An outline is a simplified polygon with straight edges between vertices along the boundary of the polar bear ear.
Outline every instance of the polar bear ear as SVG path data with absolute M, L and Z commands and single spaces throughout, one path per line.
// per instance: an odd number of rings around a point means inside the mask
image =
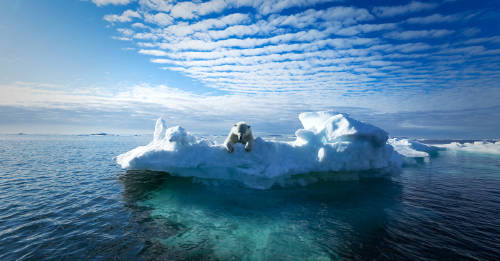
M 232 125 L 235 126 L 237 126 L 237 124 Z

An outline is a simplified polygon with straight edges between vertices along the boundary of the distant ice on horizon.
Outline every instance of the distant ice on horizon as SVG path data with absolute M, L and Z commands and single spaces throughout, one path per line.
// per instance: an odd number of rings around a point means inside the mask
M 452 151 L 465 152 L 474 153 L 489 154 L 500 155 L 500 141 L 493 142 L 481 141 L 476 141 L 474 142 L 467 142 L 463 143 L 457 142 L 453 142 L 449 144 L 445 144 L 433 145 L 447 150 Z

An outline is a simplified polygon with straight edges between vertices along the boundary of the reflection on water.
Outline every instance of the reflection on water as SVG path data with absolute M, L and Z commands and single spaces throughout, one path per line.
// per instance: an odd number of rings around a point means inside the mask
M 209 184 L 188 178 L 173 177 L 165 173 L 145 171 L 129 171 L 120 177 L 124 185 L 124 198 L 133 208 L 136 215 L 147 209 L 153 223 L 159 225 L 152 242 L 158 243 L 168 250 L 170 257 L 190 259 L 204 257 L 219 259 L 301 259 L 326 260 L 342 257 L 355 258 L 365 256 L 377 256 L 377 241 L 384 236 L 388 221 L 386 209 L 396 209 L 401 195 L 401 186 L 389 178 L 362 178 L 344 181 L 345 178 L 315 183 L 304 187 L 299 186 L 266 190 L 261 191 L 227 184 Z

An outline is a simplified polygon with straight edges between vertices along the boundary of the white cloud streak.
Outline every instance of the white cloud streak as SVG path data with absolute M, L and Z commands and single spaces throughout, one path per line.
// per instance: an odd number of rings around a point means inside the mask
M 169 10 L 172 16 L 176 18 L 187 19 L 191 19 L 215 13 L 219 13 L 225 10 L 233 8 L 251 7 L 257 10 L 258 14 L 266 15 L 274 13 L 278 13 L 284 10 L 297 7 L 313 6 L 320 3 L 328 2 L 332 2 L 332 0 L 213 0 L 201 3 L 189 2 L 180 2 L 170 5 L 163 3 L 157 3 L 160 1 L 148 0 L 150 1 L 145 1 L 147 6 L 151 7 L 151 8 L 164 11 Z
M 115 22 L 128 22 L 132 21 L 133 18 L 142 18 L 142 17 L 138 12 L 131 10 L 126 10 L 120 15 L 118 15 L 112 14 L 104 16 L 104 20 L 114 23 Z
M 391 17 L 395 16 L 402 15 L 409 13 L 417 12 L 425 10 L 429 10 L 437 7 L 439 5 L 436 3 L 425 3 L 423 2 L 413 1 L 405 5 L 395 6 L 390 6 L 376 7 L 372 9 L 373 13 L 380 17 Z
M 160 26 L 164 26 L 172 24 L 173 20 L 173 18 L 169 15 L 165 13 L 161 13 L 151 14 L 147 13 L 146 15 L 145 13 L 145 17 L 144 21 L 148 23 L 152 23 Z
M 0 86 L 0 105 L 5 106 L 13 106 L 33 108 L 46 108 L 72 110 L 78 110 L 82 108 L 114 111 L 124 108 L 132 108 L 138 111 L 144 111 L 151 115 L 159 115 L 166 114 L 172 117 L 186 115 L 209 119 L 238 117 L 242 115 L 234 115 L 234 111 L 227 108 L 245 108 L 247 118 L 260 122 L 275 122 L 278 118 L 294 120 L 299 111 L 320 110 L 338 107 L 351 107 L 364 108 L 381 112 L 429 111 L 433 108 L 439 108 L 443 110 L 452 110 L 463 109 L 462 104 L 467 104 L 468 108 L 477 108 L 498 106 L 499 89 L 479 89 L 461 88 L 440 90 L 437 94 L 432 94 L 422 91 L 395 96 L 388 96 L 380 93 L 369 96 L 360 96 L 348 99 L 338 90 L 319 90 L 314 93 L 306 93 L 286 94 L 273 92 L 250 95 L 246 94 L 227 94 L 221 95 L 197 94 L 162 85 L 156 85 L 140 84 L 111 93 L 105 89 L 81 89 L 72 91 L 62 88 L 49 88 L 36 85 L 11 84 Z M 451 98 L 443 101 L 442 96 Z M 417 101 L 426 100 L 425 104 Z
M 401 40 L 406 40 L 424 38 L 437 38 L 446 36 L 451 34 L 455 31 L 452 30 L 441 29 L 437 30 L 415 30 L 411 31 L 391 32 L 383 35 L 386 36 L 384 37 Z
M 459 15 L 448 15 L 444 16 L 440 14 L 434 14 L 429 16 L 421 17 L 413 17 L 406 20 L 407 23 L 416 24 L 422 24 L 427 25 L 425 24 L 440 23 L 447 23 L 454 22 L 460 19 L 462 17 Z
M 98 6 L 102 6 L 111 4 L 114 5 L 126 5 L 132 2 L 134 0 L 92 0 L 92 2 Z

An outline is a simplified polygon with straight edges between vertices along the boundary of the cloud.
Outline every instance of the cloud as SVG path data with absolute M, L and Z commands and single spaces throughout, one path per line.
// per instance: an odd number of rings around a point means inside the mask
M 113 14 L 107 15 L 104 16 L 104 20 L 114 23 L 115 22 L 131 22 L 133 18 L 142 18 L 142 17 L 138 12 L 131 10 L 126 10 L 120 15 Z
M 410 31 L 392 32 L 384 34 L 385 37 L 395 39 L 402 40 L 406 40 L 420 38 L 437 38 L 446 36 L 451 34 L 455 31 L 452 30 L 440 29 L 438 30 L 416 30 Z
M 208 119 L 219 119 L 233 115 L 229 107 L 248 107 L 255 119 L 263 122 L 278 117 L 295 120 L 297 112 L 303 110 L 323 110 L 335 107 L 358 108 L 387 113 L 395 111 L 426 111 L 432 106 L 450 110 L 462 110 L 469 106 L 492 106 L 498 103 L 500 75 L 500 37 L 480 19 L 469 19 L 466 24 L 457 21 L 468 19 L 465 13 L 456 13 L 453 3 L 447 3 L 448 8 L 439 9 L 439 13 L 432 12 L 439 4 L 424 2 L 405 2 L 401 5 L 368 8 L 357 3 L 291 0 L 280 1 L 244 0 L 182 1 L 140 0 L 115 14 L 106 15 L 105 19 L 112 23 L 121 23 L 114 38 L 125 42 L 118 47 L 136 51 L 159 68 L 168 71 L 165 76 L 174 75 L 196 80 L 195 93 L 181 90 L 184 85 L 174 86 L 135 84 L 114 92 L 97 95 L 85 88 L 77 92 L 48 90 L 34 86 L 13 86 L 5 88 L 19 97 L 15 99 L 0 99 L 0 103 L 16 106 L 30 105 L 65 110 L 87 106 L 84 101 L 88 100 L 91 108 L 115 110 L 125 107 L 144 112 L 150 117 L 158 112 L 163 111 L 180 121 L 184 118 L 201 117 Z M 220 95 L 206 94 L 206 90 Z
M 123 41 L 132 41 L 132 38 L 128 37 L 118 36 L 114 36 L 111 38 L 116 40 Z
M 133 26 L 132 27 L 136 28 L 140 28 L 144 29 L 148 27 L 146 26 L 142 23 L 135 23 L 131 25 Z
M 329 0 L 268 0 L 246 1 L 240 1 L 236 0 L 236 2 L 245 3 L 243 2 L 251 3 L 251 6 L 257 9 L 260 13 L 265 15 L 273 13 L 277 13 L 284 10 L 296 7 L 314 6 L 314 5 L 327 2 L 332 2 Z
M 251 0 L 253 1 L 245 0 L 213 0 L 201 3 L 191 2 L 179 2 L 169 6 L 165 4 L 162 5 L 158 3 L 150 3 L 153 2 L 158 2 L 149 0 L 147 5 L 155 9 L 170 10 L 170 14 L 175 18 L 192 19 L 216 13 L 221 13 L 222 11 L 235 8 L 250 7 L 254 8 L 260 15 L 267 15 L 280 12 L 287 9 L 300 7 L 313 6 L 320 3 L 333 2 L 330 0 Z
M 346 7 L 332 7 L 321 13 L 323 18 L 323 19 L 331 21 L 332 20 L 342 20 L 344 24 L 351 24 L 360 21 L 372 20 L 374 18 L 367 10 L 362 8 Z
M 159 0 L 139 0 L 139 4 L 146 9 L 154 11 L 167 12 L 169 12 L 173 6 L 171 1 Z
M 394 29 L 397 27 L 397 23 L 387 23 L 385 24 L 361 24 L 353 26 L 342 28 L 334 33 L 338 35 L 351 36 L 357 35 L 363 33 L 367 33 L 377 31 L 387 30 Z
M 492 37 L 488 37 L 472 38 L 467 40 L 462 43 L 466 44 L 472 44 L 487 43 L 491 43 L 496 44 L 500 43 L 500 36 L 490 36 Z
M 158 7 L 160 2 L 140 2 L 145 22 L 153 23 L 148 26 L 132 26 L 135 31 L 133 38 L 138 40 L 139 53 L 152 56 L 151 62 L 161 64 L 162 69 L 180 72 L 185 75 L 199 80 L 209 87 L 225 91 L 246 93 L 265 92 L 276 90 L 281 92 L 312 91 L 333 86 L 354 95 L 362 95 L 373 92 L 380 83 L 375 81 L 379 77 L 395 78 L 406 76 L 409 80 L 386 80 L 386 85 L 397 85 L 403 82 L 410 85 L 418 84 L 409 76 L 418 70 L 429 72 L 428 68 L 419 68 L 425 64 L 415 60 L 430 57 L 422 52 L 442 48 L 422 42 L 414 43 L 415 39 L 438 39 L 453 33 L 452 29 L 409 30 L 405 28 L 408 22 L 404 23 L 409 18 L 404 18 L 401 22 L 381 23 L 366 9 L 353 6 L 333 6 L 321 9 L 314 9 L 314 4 L 307 5 L 303 2 L 286 2 L 286 6 L 297 6 L 304 7 L 285 14 L 269 12 L 267 16 L 262 17 L 261 2 L 241 1 L 226 1 L 224 6 L 220 2 L 210 1 L 201 8 L 201 3 L 189 2 L 172 3 L 163 5 L 163 12 L 157 13 L 168 15 L 167 23 L 154 23 L 152 18 L 154 11 L 150 6 Z M 446 20 L 455 15 L 443 15 L 439 14 L 409 21 L 412 22 L 427 22 L 438 18 Z M 404 6 L 409 12 L 431 7 L 414 2 Z M 228 10 L 243 7 L 250 7 L 256 9 L 243 14 Z M 398 92 L 402 89 L 394 87 L 393 91 Z M 400 43 L 387 43 L 395 39 Z M 435 82 L 442 78 L 434 77 Z M 380 31 L 385 31 L 382 38 Z M 438 55 L 446 55 L 443 51 Z M 348 90 L 355 86 L 356 90 Z
M 132 2 L 134 0 L 92 0 L 92 2 L 98 6 L 102 6 L 110 4 L 115 5 L 126 5 Z
M 157 56 L 166 56 L 169 55 L 165 52 L 161 50 L 147 50 L 141 49 L 139 52 L 139 53 L 148 55 Z
M 433 9 L 437 7 L 439 5 L 436 3 L 427 3 L 421 2 L 413 1 L 405 5 L 395 6 L 390 6 L 376 7 L 372 9 L 373 13 L 380 17 L 390 17 L 407 14 L 408 13 L 418 12 L 420 11 Z
M 132 36 L 134 33 L 134 31 L 130 29 L 126 28 L 118 28 L 117 31 L 123 35 L 126 36 Z
M 460 19 L 462 17 L 458 15 L 450 15 L 444 16 L 440 14 L 434 14 L 429 16 L 421 17 L 413 17 L 406 20 L 407 23 L 416 24 L 424 24 L 441 23 L 445 23 L 454 22 Z
M 72 91 L 63 89 L 55 90 L 50 90 L 33 86 L 21 86 L 15 85 L 1 86 L 2 97 L 0 101 L 1 106 L 8 106 L 38 108 L 79 111 L 83 109 L 89 110 L 116 111 L 121 108 L 130 108 L 153 119 L 163 114 L 167 114 L 177 124 L 190 118 L 204 118 L 234 121 L 236 116 L 226 108 L 238 108 L 243 107 L 248 108 L 245 118 L 262 123 L 278 116 L 292 121 L 296 120 L 296 109 L 304 110 L 310 106 L 294 101 L 289 96 L 276 94 L 246 95 L 241 94 L 211 95 L 197 94 L 162 85 L 153 86 L 145 84 L 140 84 L 114 93 L 110 93 L 104 89 L 100 90 L 86 90 Z M 2 94 L 9 93 L 8 99 Z M 271 118 L 271 112 L 275 112 Z
M 224 28 L 230 25 L 238 24 L 243 23 L 250 21 L 248 15 L 239 13 L 236 13 L 224 16 L 215 19 L 207 19 L 194 23 L 189 24 L 185 22 L 180 22 L 173 25 L 166 27 L 163 33 L 169 36 L 180 37 L 191 35 L 196 32 L 205 32 L 211 29 L 215 29 Z
M 190 19 L 195 17 L 196 16 L 195 11 L 196 13 L 197 6 L 195 3 L 189 2 L 183 2 L 176 4 L 171 10 L 170 14 L 175 18 L 179 18 Z
M 455 110 L 464 109 L 463 104 L 468 108 L 498 106 L 497 102 L 500 97 L 499 87 L 492 86 L 488 88 L 476 89 L 470 89 L 465 86 L 452 89 L 435 90 L 436 94 L 430 93 L 424 90 L 416 90 L 412 93 L 400 94 L 395 96 L 382 93 L 375 94 L 369 97 L 362 96 L 345 99 L 344 90 L 331 88 L 312 92 L 302 92 L 298 90 L 293 93 L 272 92 L 256 94 L 230 93 L 219 95 L 189 92 L 163 85 L 140 84 L 129 86 L 125 86 L 115 91 L 111 91 L 104 88 L 99 89 L 83 88 L 72 90 L 58 87 L 54 88 L 52 85 L 15 83 L 13 84 L 0 86 L 0 104 L 7 106 L 20 106 L 71 109 L 82 107 L 109 108 L 128 107 L 134 104 L 154 105 L 178 112 L 190 113 L 194 115 L 223 115 L 232 114 L 227 109 L 235 106 L 247 108 L 256 117 L 266 118 L 265 114 L 272 112 L 296 113 L 302 110 L 324 109 L 330 106 L 349 106 L 369 108 L 381 112 L 408 111 L 426 111 L 438 107 L 444 110 Z M 373 66 L 387 66 L 388 62 L 370 61 Z M 452 98 L 443 101 L 442 97 Z M 424 99 L 426 103 L 416 102 Z
M 123 128 L 125 123 L 114 120 L 126 118 L 127 126 L 135 122 L 133 128 L 144 130 L 152 128 L 154 119 L 162 116 L 166 118 L 169 125 L 182 125 L 190 131 L 200 131 L 206 134 L 224 133 L 231 124 L 242 119 L 242 115 L 236 114 L 226 108 L 246 108 L 245 118 L 260 132 L 275 132 L 278 128 L 280 134 L 292 134 L 298 123 L 297 116 L 300 111 L 323 110 L 333 110 L 351 113 L 352 116 L 384 128 L 394 135 L 409 135 L 419 137 L 479 137 L 492 137 L 497 134 L 498 121 L 478 120 L 478 118 L 492 119 L 499 118 L 498 108 L 499 88 L 487 88 L 475 90 L 460 88 L 453 90 L 440 90 L 435 94 L 421 92 L 413 95 L 391 96 L 376 94 L 369 97 L 355 97 L 348 100 L 341 92 L 332 90 L 318 90 L 314 93 L 303 93 L 287 94 L 276 92 L 253 94 L 240 94 L 234 93 L 219 95 L 189 92 L 163 85 L 137 84 L 112 92 L 105 88 L 99 89 L 68 89 L 50 84 L 24 83 L 0 85 L 0 119 L 7 120 L 0 130 L 4 133 L 9 124 L 30 122 L 39 126 L 45 124 L 56 125 L 58 129 L 65 129 L 75 132 L 75 126 L 87 119 L 88 124 L 99 122 L 100 131 L 111 126 Z M 60 122 L 61 118 L 67 118 L 70 114 L 69 121 Z M 71 121 L 76 115 L 80 123 Z M 466 103 L 468 108 L 457 106 Z M 425 104 L 414 100 L 426 100 Z M 444 100 L 440 97 L 448 97 L 452 99 Z M 431 126 L 431 130 L 420 126 Z M 151 121 L 151 126 L 143 124 Z M 417 107 L 409 108 L 409 104 Z M 9 114 L 17 115 L 11 118 Z M 20 116 L 24 121 L 19 122 Z
M 205 2 L 200 3 L 186 2 L 181 2 L 174 5 L 171 9 L 170 13 L 173 17 L 177 18 L 190 19 L 206 15 L 213 13 L 219 13 L 225 9 L 230 7 L 237 2 L 230 3 L 233 1 L 215 0 Z
M 173 20 L 173 18 L 169 15 L 165 13 L 161 13 L 151 14 L 147 13 L 146 12 L 144 21 L 146 22 L 155 24 L 159 26 L 164 26 L 172 24 Z
M 466 28 L 461 32 L 467 37 L 471 37 L 481 32 L 481 29 L 480 28 L 472 27 L 468 27 L 470 28 Z

